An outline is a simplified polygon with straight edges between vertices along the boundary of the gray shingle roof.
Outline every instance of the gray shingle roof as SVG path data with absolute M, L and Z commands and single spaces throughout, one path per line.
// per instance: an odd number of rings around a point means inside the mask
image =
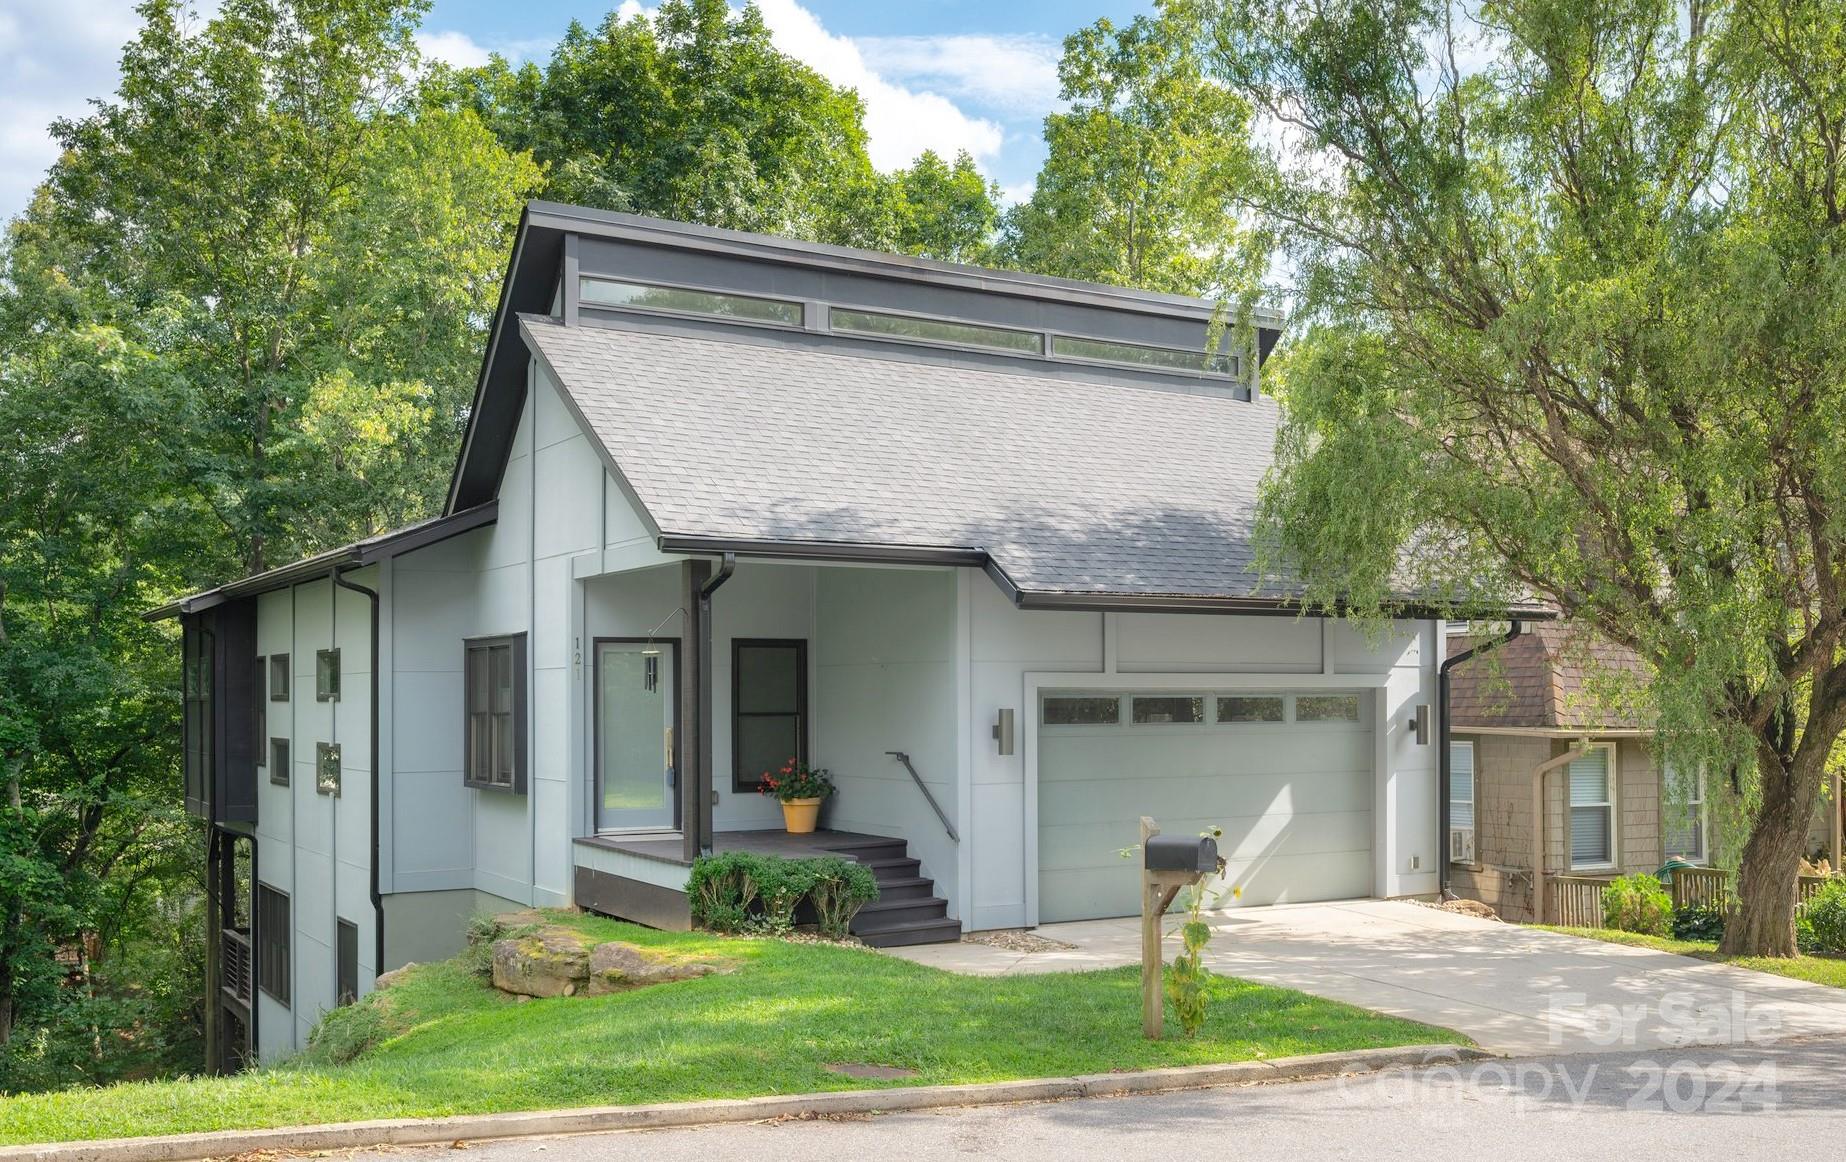
M 1021 591 L 1207 597 L 1288 596 L 1288 587 L 1258 583 L 1249 538 L 1258 484 L 1270 462 L 1278 411 L 1273 401 L 1156 390 L 803 346 L 648 331 L 578 326 L 526 315 L 522 329 L 664 534 L 766 540 L 964 548 L 984 551 Z

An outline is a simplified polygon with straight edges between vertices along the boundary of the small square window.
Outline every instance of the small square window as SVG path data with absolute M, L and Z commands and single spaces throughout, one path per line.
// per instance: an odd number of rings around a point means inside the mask
M 316 697 L 318 701 L 337 701 L 340 697 L 340 651 L 336 649 L 316 651 Z
M 1043 725 L 1116 725 L 1120 720 L 1120 698 L 1115 696 L 1050 696 L 1043 699 L 1042 719 Z
M 286 702 L 290 697 L 290 654 L 276 654 L 269 657 L 269 699 L 273 701 Z
M 1170 696 L 1135 697 L 1132 701 L 1132 721 L 1137 724 L 1179 724 L 1200 723 L 1204 722 L 1204 700 L 1202 696 Z
M 1217 722 L 1222 723 L 1279 723 L 1284 721 L 1284 699 L 1280 696 L 1219 696 L 1216 701 Z
M 341 748 L 339 743 L 318 742 L 316 746 L 316 791 L 321 794 L 339 797 L 341 789 Z
M 1359 695 L 1301 695 L 1296 698 L 1296 722 L 1358 722 L 1360 718 Z
M 269 778 L 272 784 L 287 787 L 290 783 L 290 741 L 284 738 L 270 738 L 269 743 Z

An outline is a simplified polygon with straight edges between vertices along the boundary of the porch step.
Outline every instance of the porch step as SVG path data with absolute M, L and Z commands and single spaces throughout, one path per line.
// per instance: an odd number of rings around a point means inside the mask
M 909 856 L 907 844 L 903 840 L 865 841 L 842 851 L 871 869 L 879 887 L 879 898 L 861 909 L 850 926 L 853 933 L 873 948 L 956 941 L 962 936 L 960 923 L 947 917 L 947 901 L 934 894 L 934 880 L 921 875 L 920 861 Z
M 910 900 L 933 897 L 933 880 L 920 876 L 879 879 L 879 903 L 896 900 Z
M 855 931 L 866 944 L 873 947 L 891 947 L 959 941 L 962 933 L 959 921 L 947 919 L 933 920 L 912 920 L 869 931 L 858 931 L 855 922 Z

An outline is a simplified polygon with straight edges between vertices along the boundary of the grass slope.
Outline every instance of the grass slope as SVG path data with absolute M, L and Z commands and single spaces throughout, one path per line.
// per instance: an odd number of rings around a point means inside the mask
M 1608 929 L 1573 928 L 1545 925 L 1546 930 L 1613 943 L 1645 947 L 1695 958 L 1840 988 L 1846 988 L 1846 958 L 1825 956 L 1799 956 L 1792 958 L 1732 957 L 1721 955 L 1716 942 L 1683 940 Z
M 1226 978 L 1214 979 L 1207 1025 L 1198 1038 L 1149 1043 L 1140 1036 L 1136 969 L 995 979 L 958 976 L 856 948 L 657 932 L 594 917 L 558 917 L 597 940 L 617 939 L 729 964 L 725 974 L 607 997 L 516 1001 L 488 987 L 463 959 L 418 968 L 405 982 L 336 1017 L 314 1050 L 289 1063 L 236 1076 L 0 1098 L 0 1144 L 473 1112 L 505 1111 L 1055 1076 L 1429 1042 L 1466 1043 L 1456 1034 L 1298 993 Z M 875 1063 L 916 1070 L 915 1080 L 887 1083 L 850 1079 L 823 1068 L 837 1062 Z M 346 1065 L 332 1063 L 371 1042 Z

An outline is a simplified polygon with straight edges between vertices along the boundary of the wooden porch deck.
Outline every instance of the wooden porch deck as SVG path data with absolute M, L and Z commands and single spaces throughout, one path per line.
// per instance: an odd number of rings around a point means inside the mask
M 835 855 L 858 859 L 905 842 L 901 839 L 856 832 L 821 829 L 806 835 L 793 835 L 778 829 L 720 831 L 714 833 L 713 853 L 740 851 L 794 858 Z M 581 839 L 577 842 L 683 866 L 690 866 L 684 855 L 683 841 L 679 833 L 649 833 L 635 836 L 602 835 Z

